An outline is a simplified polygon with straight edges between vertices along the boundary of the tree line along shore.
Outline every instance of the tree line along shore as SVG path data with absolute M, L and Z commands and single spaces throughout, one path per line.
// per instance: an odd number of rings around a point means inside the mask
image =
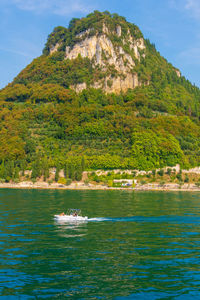
M 84 160 L 82 160 L 80 166 L 74 169 L 71 165 L 66 165 L 64 169 L 59 168 L 46 168 L 40 169 L 35 167 L 31 170 L 20 170 L 11 164 L 6 164 L 3 169 L 1 164 L 0 173 L 0 188 L 50 188 L 83 189 L 123 189 L 146 190 L 187 190 L 200 191 L 200 168 L 198 168 L 187 170 L 182 170 L 179 165 L 172 167 L 168 167 L 161 169 L 154 169 L 150 171 L 128 170 L 122 170 L 118 169 L 110 170 L 85 170 Z

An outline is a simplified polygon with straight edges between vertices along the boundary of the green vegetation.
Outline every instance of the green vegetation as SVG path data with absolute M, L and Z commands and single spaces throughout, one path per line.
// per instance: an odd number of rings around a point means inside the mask
M 59 46 L 59 51 L 63 52 L 67 46 L 73 47 L 75 43 L 80 42 L 83 38 L 102 33 L 103 31 L 103 24 L 107 26 L 110 30 L 110 36 L 109 36 L 112 41 L 115 40 L 121 43 L 121 39 L 117 38 L 113 32 L 116 32 L 116 26 L 119 25 L 122 27 L 122 38 L 127 36 L 128 30 L 136 38 L 142 37 L 142 33 L 136 25 L 127 22 L 125 18 L 120 16 L 117 13 L 111 14 L 107 11 L 104 12 L 94 11 L 95 12 L 90 14 L 85 18 L 80 18 L 82 19 L 74 18 L 69 22 L 69 27 L 67 28 L 59 26 L 54 29 L 54 30 L 49 36 L 43 52 L 44 55 L 48 55 L 51 49 L 55 47 L 58 42 Z
M 121 46 L 128 54 L 131 50 L 128 44 L 123 45 L 122 41 L 129 31 L 135 39 L 141 38 L 142 34 L 136 26 L 127 22 L 123 17 L 107 12 L 101 13 L 96 11 L 82 19 L 74 19 L 69 23 L 69 28 L 57 27 L 49 37 L 42 56 L 37 58 L 20 73 L 11 84 L 0 91 L 0 178 L 7 181 L 12 180 L 18 180 L 19 171 L 32 170 L 32 181 L 41 176 L 49 181 L 49 167 L 64 169 L 66 185 L 72 180 L 80 180 L 83 170 L 111 169 L 128 169 L 151 170 L 168 166 L 173 166 L 178 163 L 184 168 L 200 166 L 200 90 L 183 77 L 176 74 L 177 70 L 159 54 L 149 40 L 145 40 L 146 49 L 140 51 L 141 58 L 132 71 L 137 74 L 142 85 L 134 89 L 118 95 L 112 94 L 106 94 L 101 90 L 90 86 L 110 74 L 112 79 L 116 74 L 115 66 L 110 66 L 107 73 L 99 67 L 94 67 L 91 60 L 78 56 L 75 60 L 64 59 L 66 46 L 72 47 L 75 43 L 88 36 L 101 33 L 104 23 L 109 29 L 109 37 L 115 47 Z M 77 94 L 71 87 L 84 81 L 88 88 Z M 116 34 L 117 25 L 121 25 L 122 31 L 121 39 Z M 58 51 L 50 55 L 50 50 L 59 43 Z M 176 180 L 188 182 L 188 178 L 181 178 L 181 174 Z M 57 170 L 56 181 L 60 182 L 59 174 Z M 112 86 L 112 80 L 108 80 L 107 85 Z M 154 173 L 152 178 L 158 176 Z
M 172 168 L 170 175 L 161 168 L 155 175 L 151 171 L 145 174 L 135 174 L 133 171 L 132 174 L 125 172 L 119 172 L 117 173 L 113 171 L 111 172 L 103 172 L 103 174 L 99 175 L 95 172 L 89 173 L 88 178 L 89 182 L 99 185 L 106 185 L 110 187 L 117 187 L 128 188 L 138 186 L 147 185 L 145 184 L 158 185 L 164 187 L 168 183 L 178 184 L 179 186 L 184 184 L 184 183 L 189 185 L 194 183 L 198 188 L 200 185 L 200 175 L 192 173 L 186 174 L 177 173 Z M 134 182 L 131 186 L 130 180 Z M 135 185 L 134 180 L 136 183 Z

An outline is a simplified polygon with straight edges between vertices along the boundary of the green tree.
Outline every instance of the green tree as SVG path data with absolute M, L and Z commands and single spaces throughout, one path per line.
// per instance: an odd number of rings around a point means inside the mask
M 15 167 L 14 169 L 13 178 L 12 179 L 14 180 L 19 179 L 19 174 L 20 170 L 19 167 Z
M 0 178 L 4 178 L 5 180 L 5 165 L 4 160 L 3 160 L 0 166 Z
M 10 181 L 11 179 L 12 177 L 13 179 L 14 169 L 14 162 L 12 161 L 7 161 L 5 165 L 5 177 L 6 181 Z
M 74 164 L 71 164 L 71 178 L 73 182 L 76 178 L 75 169 L 75 168 Z
M 35 178 L 40 177 L 41 173 L 41 166 L 39 158 L 37 158 L 36 161 L 35 160 L 32 165 L 32 169 L 31 178 L 33 179 L 37 179 Z
M 189 179 L 188 175 L 186 175 L 184 181 L 186 183 L 190 182 L 189 181 Z
M 82 166 L 81 165 L 77 165 L 76 167 L 75 178 L 77 181 L 81 181 L 82 177 Z
M 41 164 L 42 170 L 42 174 L 44 177 L 44 181 L 48 180 L 46 179 L 49 178 L 49 166 L 48 161 L 46 157 L 45 156 L 42 160 Z
M 24 174 L 26 167 L 26 160 L 24 159 L 25 160 L 21 160 L 20 163 L 20 169 L 22 172 L 22 176 L 24 176 Z
M 156 173 L 162 177 L 164 175 L 164 171 L 165 170 L 161 169 Z
M 65 178 L 68 178 L 69 176 L 69 167 L 67 162 L 64 167 L 64 172 Z
M 58 164 L 56 168 L 55 179 L 56 183 L 57 181 L 58 183 L 60 170 L 60 165 Z
M 183 174 L 179 173 L 176 175 L 176 177 L 180 183 L 181 182 L 184 181 L 182 179 L 182 175 Z
M 171 168 L 167 168 L 167 170 L 166 174 L 170 176 L 172 172 L 172 169 Z
M 85 160 L 84 156 L 82 156 L 81 161 L 81 166 L 82 172 L 85 171 Z
M 168 134 L 163 135 L 159 133 L 154 133 L 153 131 L 148 129 L 148 130 L 135 131 L 133 135 L 132 155 L 137 165 L 137 168 L 147 170 L 153 169 L 156 167 L 163 167 L 167 165 L 174 165 L 177 163 L 181 163 L 183 158 L 183 154 L 178 142 L 172 135 Z

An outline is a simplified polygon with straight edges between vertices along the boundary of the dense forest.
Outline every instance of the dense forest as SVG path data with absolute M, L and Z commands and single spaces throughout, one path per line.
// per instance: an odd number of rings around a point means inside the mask
M 123 17 L 106 12 L 102 13 L 96 11 L 85 18 L 72 20 L 68 28 L 57 27 L 48 38 L 42 55 L 34 60 L 9 84 L 0 92 L 0 178 L 15 179 L 20 171 L 31 168 L 33 179 L 43 174 L 47 178 L 49 167 L 65 168 L 66 174 L 73 174 L 75 180 L 80 178 L 80 172 L 86 169 L 91 170 L 100 169 L 129 169 L 150 170 L 167 166 L 173 166 L 179 163 L 184 169 L 200 165 L 200 90 L 183 77 L 176 75 L 178 71 L 157 52 L 155 46 L 145 39 L 145 56 L 135 66 L 133 71 L 137 73 L 142 84 L 134 89 L 130 89 L 119 94 L 107 93 L 99 89 L 95 89 L 89 84 L 106 75 L 102 68 L 94 68 L 91 60 L 80 56 L 71 60 L 63 58 L 66 45 L 72 47 L 77 41 L 77 34 L 92 27 L 90 34 L 100 34 L 103 21 L 112 29 L 121 24 L 123 36 L 130 30 L 135 37 L 140 38 L 142 34 L 136 25 L 128 23 Z M 87 82 L 87 88 L 77 94 L 72 88 L 71 84 Z M 59 50 L 50 55 L 51 46 L 61 41 Z M 121 43 L 119 38 L 110 35 L 111 42 Z M 114 66 L 109 68 L 110 74 L 115 73 Z

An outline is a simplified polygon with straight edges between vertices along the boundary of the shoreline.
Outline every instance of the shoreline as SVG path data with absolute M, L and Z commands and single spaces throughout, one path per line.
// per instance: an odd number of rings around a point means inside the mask
M 45 182 L 38 182 L 34 183 L 25 181 L 27 182 L 13 183 L 0 183 L 0 189 L 39 189 L 56 190 L 54 189 L 63 190 L 107 190 L 140 191 L 175 191 L 200 192 L 200 187 L 198 187 L 193 184 L 185 184 L 181 186 L 177 184 L 171 184 L 169 183 L 162 186 L 158 184 L 147 184 L 134 187 L 125 187 L 127 188 L 119 187 L 111 187 L 99 185 L 91 185 L 93 184 L 86 185 L 82 182 L 74 183 L 68 186 L 56 183 L 49 184 Z

